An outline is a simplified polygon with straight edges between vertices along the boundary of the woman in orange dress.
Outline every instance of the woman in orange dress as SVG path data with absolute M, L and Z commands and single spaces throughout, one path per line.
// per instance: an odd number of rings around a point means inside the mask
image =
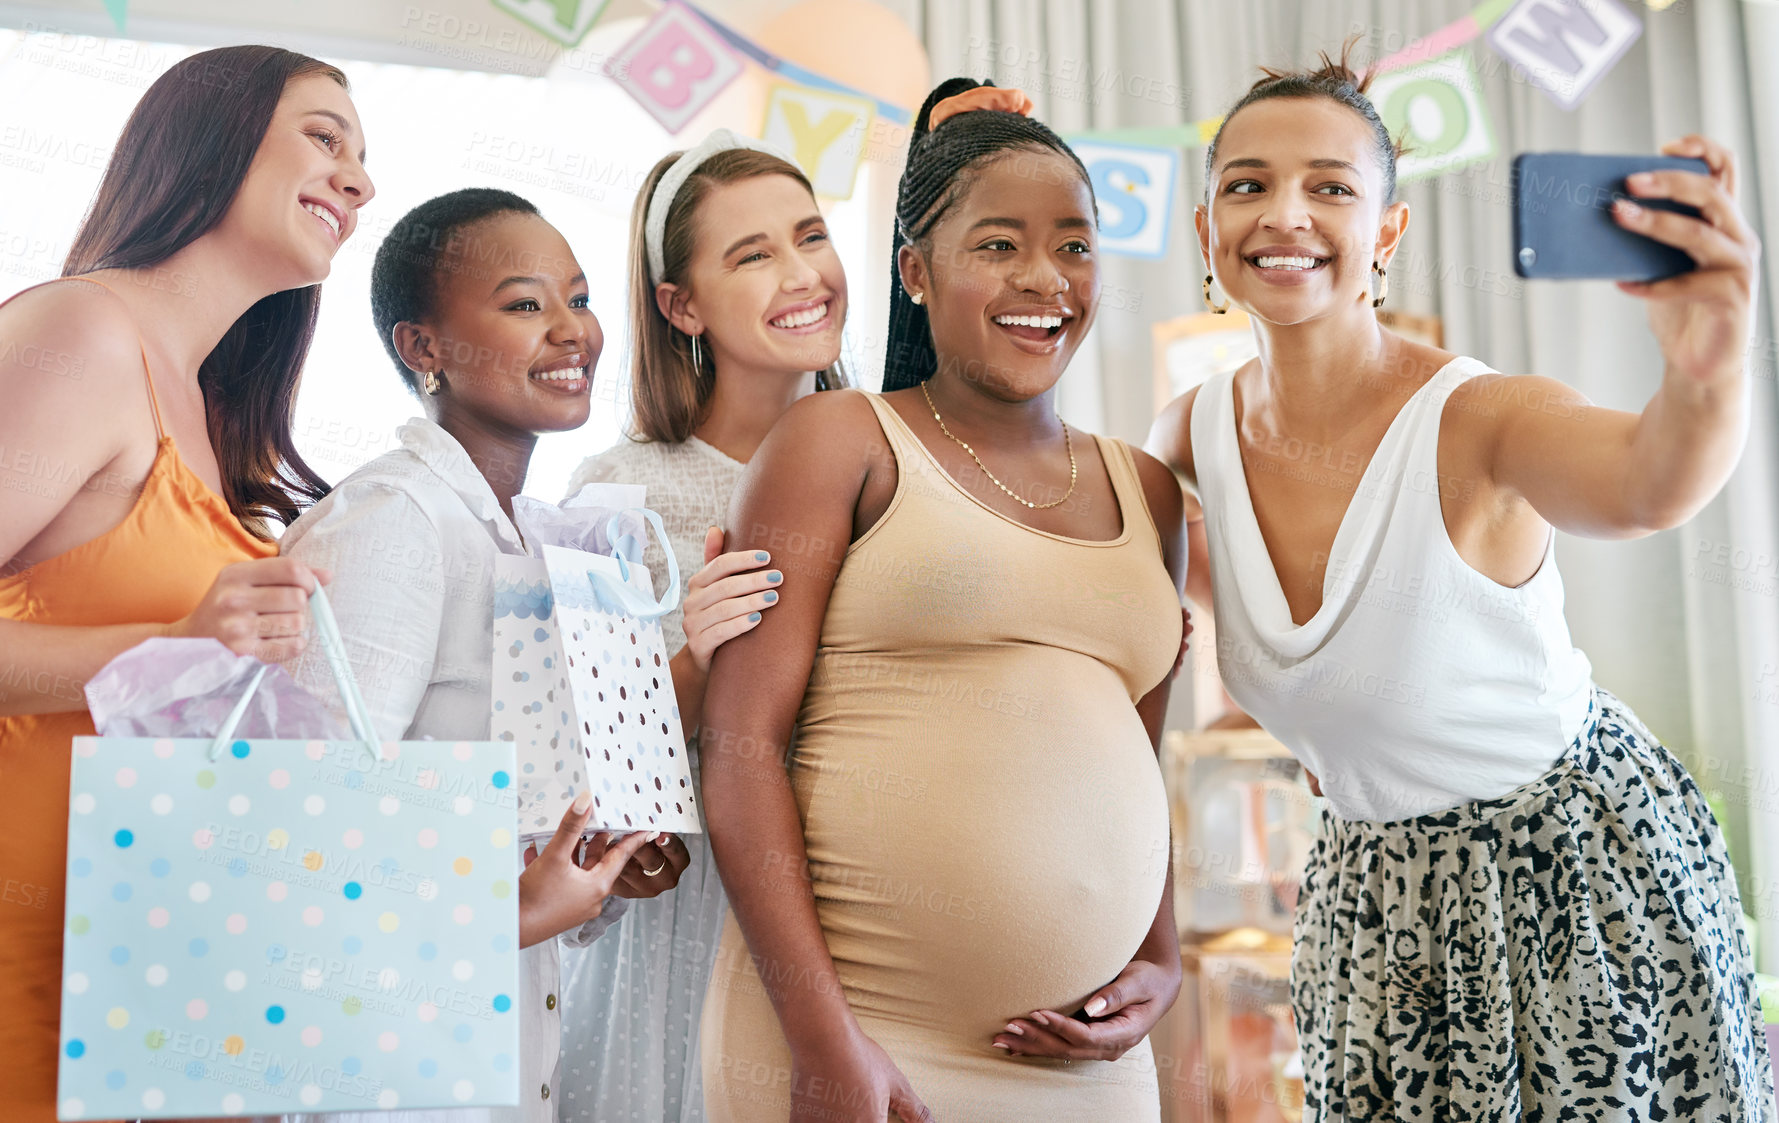
M 319 284 L 373 189 L 364 169 L 361 131 L 341 71 L 306 56 L 261 45 L 202 52 L 175 65 L 149 88 L 130 118 L 58 281 L 29 290 L 0 307 L 0 573 L 0 786 L 11 798 L 0 832 L 0 1115 L 10 1123 L 46 1123 L 55 1117 L 65 847 L 71 737 L 94 732 L 81 687 L 117 654 L 154 635 L 214 637 L 236 652 L 276 661 L 301 648 L 306 597 L 319 575 L 277 554 L 265 526 L 290 521 L 327 486 L 294 452 L 289 419 L 318 309 Z

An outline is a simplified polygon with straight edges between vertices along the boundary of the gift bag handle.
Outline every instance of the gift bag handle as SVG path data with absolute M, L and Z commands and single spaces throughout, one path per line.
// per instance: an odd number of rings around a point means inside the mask
M 614 544 L 613 556 L 617 563 L 623 583 L 615 585 L 596 571 L 588 571 L 589 580 L 603 600 L 608 595 L 628 615 L 641 619 L 656 619 L 677 607 L 680 599 L 680 573 L 675 555 L 658 513 L 648 508 L 632 508 L 613 515 L 607 524 L 607 539 Z M 621 536 L 620 518 L 631 512 L 640 513 L 653 529 L 662 546 L 668 569 L 668 588 L 660 598 L 642 594 L 630 583 L 630 564 L 615 546 Z
M 369 712 L 352 674 L 336 619 L 321 586 L 318 582 L 309 600 L 317 635 L 343 702 L 346 715 L 354 736 L 362 742 L 374 761 L 382 761 L 380 741 L 369 718 Z M 224 747 L 231 742 L 251 700 L 269 668 L 269 664 L 262 664 L 223 722 L 209 749 L 209 759 L 218 760 Z

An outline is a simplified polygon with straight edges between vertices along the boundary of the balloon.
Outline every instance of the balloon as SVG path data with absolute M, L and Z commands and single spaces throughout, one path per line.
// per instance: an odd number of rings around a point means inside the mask
M 760 46 L 811 71 L 908 110 L 911 116 L 930 90 L 930 66 L 923 44 L 899 16 L 871 0 L 800 0 L 777 14 L 749 36 Z

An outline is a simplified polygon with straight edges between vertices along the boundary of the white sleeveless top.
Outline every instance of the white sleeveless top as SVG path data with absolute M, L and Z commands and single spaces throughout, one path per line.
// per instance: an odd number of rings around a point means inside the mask
M 1394 821 L 1500 796 L 1550 770 L 1584 724 L 1592 692 L 1591 665 L 1569 638 L 1552 541 L 1535 576 L 1516 588 L 1503 587 L 1463 562 L 1447 534 L 1440 505 L 1437 447 L 1443 407 L 1459 383 L 1491 369 L 1473 358 L 1455 358 L 1415 393 L 1392 422 L 1361 478 L 1332 544 L 1320 610 L 1300 627 L 1294 623 L 1254 513 L 1238 444 L 1231 373 L 1202 384 L 1189 423 L 1208 538 L 1220 674 L 1232 698 L 1316 774 L 1334 812 L 1347 819 Z

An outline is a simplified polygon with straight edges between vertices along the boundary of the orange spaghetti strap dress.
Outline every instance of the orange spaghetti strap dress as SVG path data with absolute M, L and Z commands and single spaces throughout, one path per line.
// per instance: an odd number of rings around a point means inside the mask
M 0 1118 L 9 1123 L 49 1123 L 55 1118 L 66 847 L 72 737 L 95 733 L 90 713 L 85 710 L 0 718 L 0 912 Z M 223 566 L 276 554 L 276 544 L 256 539 L 179 456 L 173 439 L 164 433 L 150 374 L 147 389 L 159 444 L 137 501 L 122 521 L 106 533 L 0 581 L 0 618 L 56 625 L 86 626 L 177 621 L 195 609 Z M 109 933 L 86 930 L 65 938 L 103 940 Z

